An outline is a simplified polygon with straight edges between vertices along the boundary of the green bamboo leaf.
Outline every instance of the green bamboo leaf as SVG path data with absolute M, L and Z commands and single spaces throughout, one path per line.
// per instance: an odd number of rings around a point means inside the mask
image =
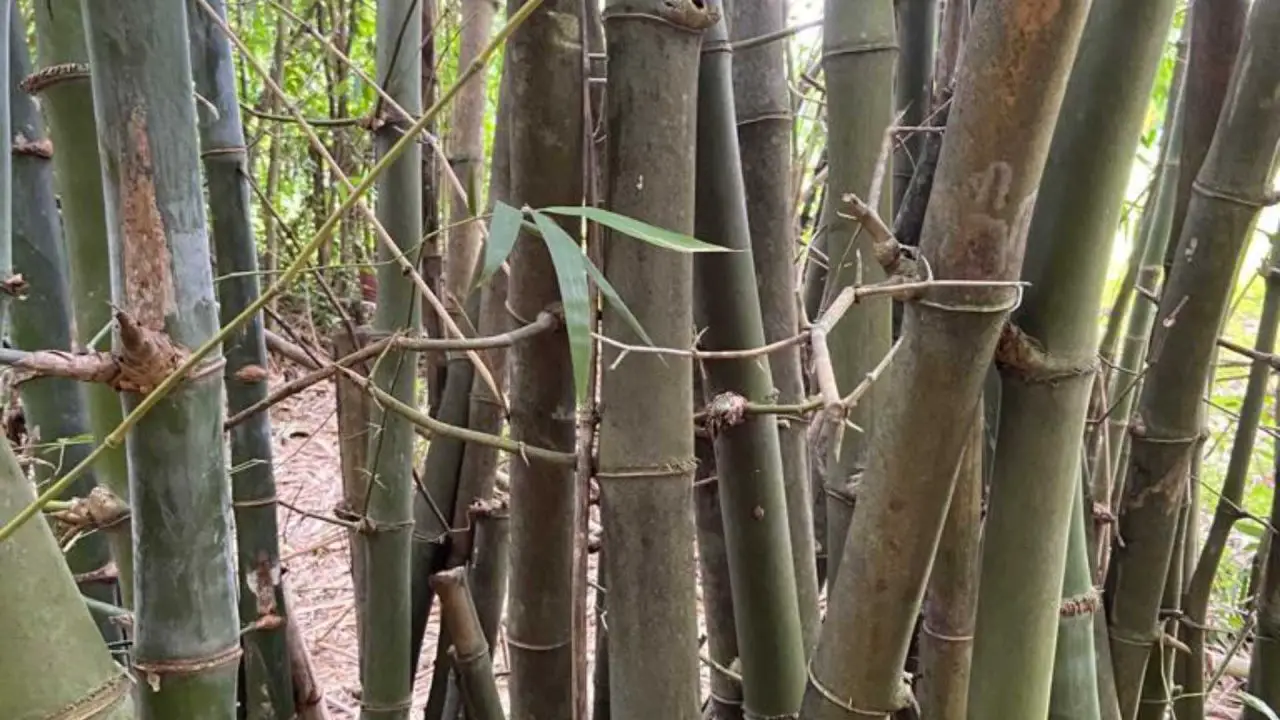
M 591 311 L 585 257 L 577 242 L 552 219 L 535 210 L 533 217 L 549 251 L 557 276 L 566 327 L 569 338 L 577 399 L 581 401 L 586 396 L 591 365 Z
M 488 240 L 485 244 L 484 255 L 481 271 L 476 286 L 482 285 L 495 273 L 510 254 L 518 237 L 519 231 L 523 218 L 523 212 L 500 201 L 495 201 Z
M 1270 720 L 1280 720 L 1280 716 L 1263 701 L 1255 696 L 1241 690 L 1238 695 L 1242 702 L 1253 709 L 1263 713 Z
M 735 250 L 701 241 L 691 236 L 661 228 L 647 223 L 599 208 L 582 206 L 554 206 L 540 209 L 542 212 L 579 217 L 583 217 L 653 245 L 681 252 L 735 252 Z

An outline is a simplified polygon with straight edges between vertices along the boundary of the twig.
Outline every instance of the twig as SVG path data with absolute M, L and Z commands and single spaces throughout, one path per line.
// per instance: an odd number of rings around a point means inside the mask
M 565 466 L 576 466 L 577 458 L 576 453 L 556 451 L 453 425 L 437 420 L 406 404 L 378 387 L 362 376 L 344 367 L 339 369 L 355 383 L 369 392 L 375 401 L 379 402 L 386 409 L 397 413 L 412 423 L 437 434 L 492 447 L 523 458 L 531 458 L 554 464 Z
M 315 370 L 322 366 L 316 361 L 314 352 L 309 352 L 306 348 L 298 344 L 291 342 L 272 331 L 264 329 L 264 335 L 267 348 L 274 353 L 283 357 L 300 366 L 310 370 Z
M 753 48 L 781 40 L 787 39 L 796 34 L 815 27 L 820 27 L 824 21 L 822 17 L 787 27 L 776 31 L 737 41 L 730 44 L 731 51 L 736 52 Z

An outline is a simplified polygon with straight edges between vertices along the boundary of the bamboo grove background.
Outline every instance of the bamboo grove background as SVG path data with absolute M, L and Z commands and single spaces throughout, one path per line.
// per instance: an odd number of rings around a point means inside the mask
M 1280 293 L 1276 168 L 1280 145 L 1280 0 L 668 0 L 186 0 L 14 0 L 0 3 L 0 120 L 12 147 L 0 156 L 0 304 L 7 397 L 0 474 L 0 718 L 561 720 L 840 719 L 1266 720 L 1280 711 L 1280 495 L 1276 495 Z M 335 528 L 348 560 L 349 614 L 350 688 L 321 683 L 298 590 L 313 580 L 282 540 L 296 514 Z M 291 402 L 318 389 L 337 428 L 327 509 L 302 511 L 284 492 L 279 424 Z

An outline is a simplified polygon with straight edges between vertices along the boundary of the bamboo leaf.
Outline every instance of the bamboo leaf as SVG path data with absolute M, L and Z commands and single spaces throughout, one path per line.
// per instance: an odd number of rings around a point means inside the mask
M 591 364 L 591 320 L 589 291 L 586 279 L 586 259 L 576 241 L 549 217 L 535 211 L 533 217 L 548 249 L 556 272 L 571 351 L 576 395 L 580 402 L 586 395 Z
M 1242 702 L 1251 708 L 1264 714 L 1270 720 L 1280 720 L 1280 716 L 1263 701 L 1257 697 L 1247 692 L 1241 691 L 1237 694 Z
M 579 247 L 578 250 L 582 260 L 585 270 L 597 284 L 609 305 L 618 312 L 642 341 L 646 344 L 652 346 L 653 342 L 639 321 L 632 313 L 612 285 Z M 523 221 L 523 225 L 529 230 L 541 234 L 541 229 L 535 224 Z
M 518 236 L 524 214 L 519 210 L 500 201 L 495 201 L 488 240 L 485 244 L 482 267 L 476 286 L 483 285 L 495 273 L 510 254 Z
M 650 224 L 596 207 L 575 206 L 542 207 L 541 212 L 585 218 L 606 226 L 652 245 L 681 252 L 735 252 L 735 250 L 701 241 L 691 236 L 661 228 Z

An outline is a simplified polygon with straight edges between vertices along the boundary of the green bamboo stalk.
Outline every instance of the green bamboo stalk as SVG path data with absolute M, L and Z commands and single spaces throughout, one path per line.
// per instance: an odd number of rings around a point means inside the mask
M 496 684 L 487 640 L 481 626 L 481 622 L 467 586 L 465 569 L 458 567 L 432 576 L 432 584 L 440 596 L 442 620 L 454 644 L 451 653 L 453 664 L 457 669 L 468 720 L 504 720 L 506 716 Z
M 993 353 L 1008 314 L 1019 298 L 1015 288 L 981 286 L 929 288 L 906 304 L 900 348 L 881 381 L 885 387 L 870 445 L 869 469 L 858 489 L 858 503 L 818 646 L 801 715 L 806 720 L 887 716 L 910 703 L 901 671 L 955 483 L 955 469 L 968 440 L 969 420 L 978 409 Z M 1040 5 L 1026 0 L 985 0 L 977 7 L 968 49 L 957 75 L 957 90 L 919 249 L 934 278 L 1009 282 L 1019 275 L 1027 231 L 1053 131 L 1089 2 L 1060 2 L 1053 13 L 1039 13 Z M 905 263 L 901 249 L 882 239 L 877 256 L 898 267 Z M 1028 72 L 1008 72 L 1010 66 L 1027 68 Z
M 694 478 L 694 512 L 696 524 L 701 601 L 707 637 L 706 650 L 709 658 L 722 668 L 730 668 L 739 657 L 739 651 L 725 534 L 725 519 L 721 509 L 720 486 L 717 473 L 714 443 L 704 430 L 699 429 L 695 438 L 695 454 L 699 463 Z M 739 677 L 732 676 L 712 666 L 709 673 L 709 696 L 704 714 L 705 720 L 743 720 L 743 689 Z
M 1096 665 L 1099 661 L 1095 653 L 1094 636 L 1094 621 L 1101 608 L 1100 597 L 1094 586 L 1086 541 L 1086 522 L 1083 484 L 1077 481 L 1070 521 L 1066 564 L 1059 613 L 1048 719 L 1053 720 L 1100 720 L 1101 712 Z
M 185 3 L 160 6 L 137 0 L 127 3 L 82 2 L 92 76 L 112 272 L 112 302 L 119 310 L 114 350 L 141 372 L 144 386 L 159 384 L 178 363 L 155 360 L 169 342 L 185 349 L 204 347 L 218 331 L 217 303 L 213 287 L 202 188 Z M 134 579 L 136 606 L 135 669 L 144 680 L 139 700 L 142 717 L 207 719 L 235 717 L 236 663 L 241 651 L 231 540 L 231 493 L 223 447 L 221 346 L 209 349 L 204 368 L 151 408 L 126 435 L 134 550 L 139 570 Z M 120 394 L 122 410 L 133 412 L 145 394 L 125 389 Z
M 1181 561 L 1187 538 L 1191 505 L 1188 501 L 1181 509 L 1174 548 L 1173 559 L 1169 564 L 1160 606 L 1162 636 L 1151 649 L 1145 671 L 1136 720 L 1165 720 L 1174 689 L 1175 650 L 1165 638 L 1176 638 L 1177 626 L 1175 618 L 1179 611 L 1183 591 L 1184 565 Z M 1195 480 L 1197 473 L 1193 464 L 1191 487 L 1196 487 Z
M 10 309 L 12 340 L 20 348 L 72 351 L 73 323 L 66 253 L 55 193 L 48 141 L 40 112 L 32 98 L 19 88 L 31 67 L 23 22 L 10 24 L 8 85 L 12 146 L 12 265 L 27 287 L 25 298 L 14 301 Z M 33 465 L 32 479 L 39 485 L 84 459 L 88 452 L 88 423 L 82 386 L 72 379 L 38 378 L 23 383 L 19 390 L 29 436 L 39 462 Z M 107 539 L 121 543 L 127 552 L 129 535 L 127 522 L 108 531 L 82 535 L 66 553 L 67 563 L 75 575 L 82 595 L 114 604 L 119 583 Z M 65 492 L 64 499 L 88 496 L 96 483 L 93 475 L 87 475 Z M 100 621 L 99 628 L 106 642 L 119 641 L 122 636 L 119 624 Z
M 937 552 L 924 601 L 924 614 L 919 635 L 920 665 L 919 697 L 921 717 L 933 720 L 964 720 L 967 716 L 973 638 L 979 588 L 979 555 L 983 498 L 983 452 L 986 441 L 983 413 L 975 413 Z
M 857 282 L 872 284 L 884 280 L 887 272 L 874 261 L 870 233 L 858 231 L 857 223 L 846 217 L 847 206 L 842 199 L 846 193 L 879 198 L 876 208 L 883 219 L 892 217 L 892 179 L 887 171 L 878 179 L 876 173 L 894 116 L 894 77 L 898 51 L 893 0 L 827 0 L 824 13 L 823 65 L 827 88 L 829 174 L 824 216 L 829 260 L 824 305 L 828 305 L 841 290 Z M 883 400 L 879 386 L 875 386 L 848 415 L 859 431 L 842 432 L 843 423 L 828 423 L 834 439 L 816 444 L 812 470 L 822 477 L 826 499 L 828 585 L 837 581 L 853 509 L 855 487 L 864 479 L 868 460 L 868 443 L 883 415 L 877 411 Z M 858 385 L 889 351 L 892 339 L 892 303 L 888 297 L 865 299 L 850 309 L 828 338 L 830 358 L 837 386 L 847 392 Z M 870 187 L 879 179 L 881 187 Z
M 53 157 L 55 183 L 60 203 L 74 313 L 73 342 L 82 349 L 112 321 L 111 284 L 103 189 L 93 98 L 88 76 L 88 56 L 80 2 L 59 3 L 56 13 L 52 3 L 33 3 L 39 69 L 24 88 L 39 97 L 48 125 L 49 137 L 59 150 Z M 118 395 L 109 387 L 96 384 L 84 388 L 90 428 L 99 444 L 119 424 L 123 416 Z M 104 448 L 93 466 L 95 478 L 128 503 L 129 488 L 128 467 L 124 445 Z M 112 541 L 112 551 L 117 567 L 123 606 L 133 608 L 132 549 L 130 543 Z
M 895 82 L 895 108 L 900 117 L 897 124 L 912 127 L 921 126 L 930 109 L 933 87 L 933 74 L 938 23 L 938 0 L 900 0 L 896 4 L 897 37 L 901 49 L 898 55 Z M 916 164 L 923 155 L 925 136 L 917 132 L 901 139 L 895 147 L 893 163 L 893 194 L 892 207 L 899 207 L 913 176 Z
M 769 403 L 773 385 L 768 357 L 748 357 L 702 362 L 709 413 L 707 428 L 714 440 L 717 476 L 724 479 L 718 488 L 743 684 L 743 713 L 749 717 L 787 716 L 798 712 L 804 684 L 805 659 L 777 422 L 769 415 L 735 416 L 735 407 L 742 402 Z M 699 346 L 714 351 L 750 349 L 766 343 L 758 291 L 735 124 L 733 87 L 726 21 L 724 15 L 704 36 L 698 90 L 697 123 L 697 171 L 695 232 L 698 239 L 735 250 L 730 253 L 705 253 L 694 259 L 695 295 L 700 326 L 705 327 Z
M 1147 358 L 1148 345 L 1155 319 L 1157 294 L 1163 279 L 1163 258 L 1170 243 L 1176 185 L 1181 169 L 1178 163 L 1181 150 L 1186 86 L 1186 42 L 1191 28 L 1189 19 L 1184 21 L 1179 51 L 1165 109 L 1165 123 L 1154 188 L 1145 207 L 1140 225 L 1144 231 L 1138 240 L 1141 255 L 1134 288 L 1137 295 L 1129 310 L 1118 364 L 1109 377 L 1106 397 L 1109 404 L 1105 428 L 1110 463 L 1104 467 L 1099 457 L 1093 464 L 1095 472 L 1090 496 L 1098 502 L 1106 502 L 1113 511 L 1124 481 L 1122 470 L 1126 465 L 1129 438 L 1127 432 Z M 1107 529 L 1099 525 L 1092 534 L 1090 556 L 1100 574 L 1105 572 L 1104 555 L 1109 552 Z
M 370 526 L 365 535 L 366 616 L 361 647 L 362 720 L 405 720 L 409 716 L 414 668 L 411 664 L 411 560 L 414 529 L 413 424 L 376 402 L 371 409 L 364 513 Z M 416 0 L 380 0 L 377 7 L 376 40 L 376 73 L 388 95 L 412 116 L 421 112 L 422 70 L 417 54 L 423 32 Z M 414 254 L 422 233 L 422 166 L 419 146 L 404 151 L 378 180 L 376 214 L 400 252 Z M 392 251 L 382 243 L 377 244 L 378 299 L 372 325 L 374 330 L 416 332 L 421 325 L 421 299 L 412 281 L 394 260 Z M 403 403 L 416 407 L 417 352 L 397 350 L 382 355 L 371 370 L 371 383 Z M 376 155 L 387 155 L 413 121 L 382 104 L 378 110 L 387 121 L 374 133 Z
M 0 716 L 11 718 L 41 718 L 64 717 L 67 708 L 90 713 L 75 717 L 90 717 L 96 720 L 133 720 L 135 713 L 131 695 L 132 683 L 122 667 L 113 662 L 76 587 L 49 526 L 41 521 L 23 525 L 6 543 L 0 543 L 0 573 L 12 581 L 0 583 L 0 631 L 3 635 L 5 651 L 0 657 Z M 11 519 L 35 498 L 32 484 L 21 470 L 8 441 L 0 443 L 0 518 Z
M 694 720 L 698 715 L 698 664 L 695 616 L 694 529 L 691 480 L 694 468 L 692 366 L 689 357 L 627 356 L 624 370 L 602 373 L 598 474 L 610 594 L 608 600 L 610 707 L 612 720 Z M 605 195 L 613 212 L 676 232 L 691 234 L 694 225 L 696 109 L 701 32 L 718 20 L 714 12 L 691 0 L 608 0 L 603 14 L 608 50 L 608 180 Z M 602 241 L 604 274 L 656 346 L 691 347 L 693 339 L 692 259 L 684 254 L 656 248 L 609 230 Z M 603 313 L 602 333 L 629 344 L 641 341 L 611 303 Z M 601 352 L 603 368 L 617 362 L 619 351 L 610 347 Z
M 1166 276 L 1170 273 L 1193 193 L 1193 184 L 1208 154 L 1219 120 L 1243 35 L 1250 0 L 1207 0 L 1189 4 L 1190 42 L 1184 106 L 1183 137 L 1179 159 L 1180 172 L 1177 184 L 1171 228 L 1172 240 L 1167 247 L 1163 262 Z
M 985 526 L 970 706 L 973 718 L 1038 717 L 1048 714 L 1059 625 L 1058 601 L 1062 596 L 1074 498 L 1080 487 L 1082 453 L 1080 447 L 1096 371 L 1097 317 L 1125 189 L 1175 4 L 1172 0 L 1134 0 L 1123 3 L 1093 3 L 1067 85 L 1031 223 L 1022 278 L 1031 283 L 1003 335 L 995 357 L 1003 382 L 993 478 Z
M 288 620 L 282 587 L 270 415 L 261 411 L 231 429 L 232 491 L 239 573 L 239 623 L 252 629 L 243 634 L 245 703 L 250 719 L 291 718 L 295 713 L 292 678 L 285 632 Z M 245 137 L 240 117 L 231 42 L 209 16 L 193 3 L 188 9 L 195 91 L 213 106 L 198 113 L 202 155 L 209 195 L 216 264 L 222 277 L 217 285 L 221 321 L 230 322 L 260 295 L 245 153 Z M 237 412 L 267 397 L 267 355 L 261 314 L 226 339 L 224 379 L 229 413 Z M 209 5 L 225 21 L 226 12 L 224 0 L 209 0 Z
M 1245 483 L 1248 476 L 1272 370 L 1266 359 L 1256 358 L 1252 362 L 1221 492 L 1197 563 L 1189 580 L 1184 606 L 1187 622 L 1182 625 L 1190 652 L 1184 677 L 1184 691 L 1177 703 L 1178 716 L 1192 718 L 1203 717 L 1205 710 L 1205 630 L 1213 582 L 1233 526 L 1240 517 Z M 1277 327 L 1280 322 L 1280 243 L 1274 240 L 1264 273 L 1266 285 L 1254 348 L 1259 353 L 1266 355 L 1275 351 Z
M 779 179 L 789 176 L 791 161 L 791 128 L 793 124 L 784 43 L 771 43 L 733 52 L 733 91 L 742 178 L 745 190 L 748 223 L 766 342 L 773 343 L 794 335 L 799 327 L 796 287 L 794 226 L 791 217 L 791 187 Z M 804 424 L 797 418 L 777 418 L 777 424 L 797 595 L 806 655 L 816 642 L 819 624 L 817 575 L 813 507 Z M 733 40 L 763 36 L 785 28 L 785 3 L 778 0 L 757 1 L 728 3 L 730 33 Z M 799 346 L 793 346 L 769 355 L 769 366 L 778 404 L 800 403 L 806 399 Z
M 1280 550 L 1274 542 L 1269 542 L 1270 535 L 1264 535 L 1265 554 L 1260 553 L 1264 566 L 1261 572 L 1261 581 L 1257 594 L 1257 624 L 1247 686 L 1247 691 L 1273 708 L 1280 708 L 1280 674 L 1277 670 L 1280 666 Z M 1280 520 L 1280 494 L 1276 494 L 1272 500 L 1269 518 L 1273 524 Z M 1267 720 L 1262 713 L 1254 709 L 1246 708 L 1242 720 Z M 1276 388 L 1275 407 L 1280 408 L 1280 388 Z M 1276 472 L 1280 474 L 1280 452 L 1276 456 Z
M 1265 0 L 1254 4 L 1242 46 L 1242 57 L 1251 58 L 1234 73 L 1215 137 L 1198 175 L 1170 277 L 1161 296 L 1159 315 L 1165 321 L 1176 311 L 1177 322 L 1159 325 L 1152 341 L 1160 355 L 1144 381 L 1135 427 L 1131 429 L 1130 460 L 1119 529 L 1126 546 L 1111 564 L 1108 581 L 1113 659 L 1122 713 L 1131 718 L 1136 708 L 1148 652 L 1159 632 L 1158 615 L 1163 584 L 1173 548 L 1179 507 L 1188 488 L 1188 475 L 1201 429 L 1199 418 L 1202 394 L 1240 258 L 1260 211 L 1261 195 L 1267 192 L 1280 139 L 1280 116 L 1272 106 L 1280 85 L 1280 49 L 1266 39 L 1280 32 L 1280 2 Z
M 518 718 L 574 718 L 571 635 L 573 594 L 572 569 L 576 488 L 572 467 L 513 457 L 511 464 L 511 570 L 507 618 L 511 665 L 510 692 L 512 715 Z M 510 197 L 514 206 L 538 207 L 581 204 L 583 197 L 583 65 L 580 33 L 581 3 L 576 0 L 548 0 L 512 37 L 506 49 L 509 99 Z M 516 441 L 567 452 L 575 451 L 575 387 L 568 331 L 563 327 L 511 348 L 511 436 Z M 516 317 L 531 317 L 561 299 L 557 274 L 546 243 L 524 231 L 510 257 L 509 304 Z M 573 238 L 579 237 L 579 222 L 564 218 L 561 226 Z

